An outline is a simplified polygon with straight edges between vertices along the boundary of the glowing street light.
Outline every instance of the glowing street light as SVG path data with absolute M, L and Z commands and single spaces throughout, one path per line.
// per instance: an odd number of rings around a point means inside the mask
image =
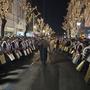
M 81 22 L 77 22 L 77 26 L 81 26 Z
M 35 25 L 32 27 L 35 29 L 37 29 L 37 26 Z
M 43 33 L 45 33 L 45 30 L 43 30 Z

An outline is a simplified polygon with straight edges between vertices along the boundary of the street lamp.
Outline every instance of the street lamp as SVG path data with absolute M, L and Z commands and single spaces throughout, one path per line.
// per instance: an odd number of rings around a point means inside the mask
M 37 27 L 35 24 L 33 27 L 36 31 Z
M 77 22 L 77 26 L 81 26 L 81 22 Z
M 43 30 L 43 33 L 45 33 L 45 30 Z

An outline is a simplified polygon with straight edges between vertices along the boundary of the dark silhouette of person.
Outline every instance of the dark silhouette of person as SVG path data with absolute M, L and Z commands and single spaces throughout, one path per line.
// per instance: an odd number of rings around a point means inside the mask
M 49 44 L 47 40 L 43 38 L 40 40 L 39 47 L 40 55 L 40 59 L 43 65 L 44 64 L 45 65 L 47 60 L 47 56 Z

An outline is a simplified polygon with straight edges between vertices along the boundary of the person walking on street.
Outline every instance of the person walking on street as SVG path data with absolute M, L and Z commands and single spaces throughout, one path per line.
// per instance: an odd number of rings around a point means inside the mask
M 40 57 L 40 59 L 43 65 L 44 64 L 45 66 L 47 59 L 48 51 L 48 47 L 50 52 L 49 43 L 44 37 L 42 38 L 41 39 L 39 45 Z

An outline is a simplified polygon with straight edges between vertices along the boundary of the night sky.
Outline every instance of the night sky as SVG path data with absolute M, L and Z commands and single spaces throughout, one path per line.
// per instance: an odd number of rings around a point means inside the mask
M 42 15 L 42 16 L 45 20 L 46 23 L 50 23 L 49 24 L 53 29 L 55 31 L 58 33 L 62 33 L 62 31 L 60 27 L 62 24 L 64 18 L 62 18 L 66 15 L 67 11 L 66 8 L 67 10 L 68 2 L 71 0 L 32 0 L 32 4 L 35 5 L 37 5 L 39 13 L 40 11 Z

